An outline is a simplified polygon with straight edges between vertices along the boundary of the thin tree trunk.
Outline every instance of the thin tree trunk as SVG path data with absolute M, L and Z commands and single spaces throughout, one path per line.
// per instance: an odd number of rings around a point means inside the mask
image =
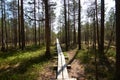
M 23 4 L 23 0 L 21 0 L 21 34 L 22 46 L 22 51 L 25 47 L 25 37 L 24 24 L 24 13 Z
M 5 50 L 4 37 L 4 28 L 3 30 L 4 24 L 4 18 L 3 20 L 4 16 L 3 13 L 4 15 L 3 10 L 4 12 L 3 7 L 3 1 L 1 1 L 1 11 L 2 15 L 1 26 L 1 37 L 2 41 L 1 39 L 2 43 L 1 51 L 4 51 Z
M 5 28 L 5 32 L 6 40 L 5 41 L 6 45 L 6 49 L 8 49 L 8 37 L 7 30 L 6 17 L 6 13 L 5 4 L 5 0 L 4 3 L 4 20 Z
M 39 25 L 38 32 L 39 44 L 40 45 L 41 44 L 40 37 L 41 36 L 40 33 L 40 22 L 38 22 Z
M 40 36 L 40 29 L 41 31 L 40 27 L 41 23 L 38 21 L 39 26 L 38 27 L 38 35 L 39 45 L 39 47 L 41 43 L 40 38 L 41 34 Z M 40 0 L 38 0 L 38 13 L 40 13 L 40 12 L 39 9 L 40 11 L 39 3 L 40 5 Z
M 81 1 L 79 0 L 79 5 L 78 14 L 79 12 L 78 17 L 78 48 L 80 51 L 81 47 Z
M 45 0 L 45 33 L 46 45 L 46 56 L 50 57 L 50 32 L 49 19 L 49 13 L 48 0 Z
M 17 24 L 16 26 L 17 22 L 15 18 L 13 21 L 14 31 L 14 41 L 13 39 L 14 43 L 14 46 L 16 49 L 17 45 Z M 14 15 L 15 15 L 15 14 L 14 13 Z
M 95 0 L 95 6 L 96 12 L 95 10 L 96 14 L 96 21 L 97 33 L 97 39 L 98 47 L 98 51 L 100 49 L 100 45 L 99 36 L 99 30 L 98 17 L 98 13 L 97 4 L 97 0 Z
M 101 0 L 101 38 L 100 49 L 100 53 L 103 54 L 104 54 L 104 0 Z
M 74 16 L 74 22 L 73 20 L 74 24 L 73 28 L 74 26 L 74 30 L 73 35 L 74 35 L 73 44 L 76 44 L 76 29 L 75 25 L 76 27 L 75 22 L 76 17 L 75 14 L 75 0 L 73 0 L 74 9 L 73 7 L 74 14 L 73 18 Z
M 46 22 L 42 21 L 41 31 L 42 35 L 41 36 L 42 38 L 41 41 L 43 45 L 45 41 L 45 33 L 44 35 L 45 31 L 44 32 L 45 28 L 45 23 Z M 42 16 L 44 19 L 44 13 L 45 15 L 44 10 L 44 4 L 42 2 Z
M 94 16 L 93 20 L 94 26 L 93 24 L 94 28 L 93 41 L 93 45 L 95 57 L 95 79 L 98 80 L 98 69 L 97 62 L 97 58 L 96 45 L 96 32 L 95 19 L 95 9 L 94 11 Z
M 18 29 L 19 35 L 19 48 L 21 48 L 21 24 L 20 20 L 21 22 L 20 17 L 20 11 L 19 0 L 18 1 L 18 25 L 19 31 Z
M 13 17 L 13 40 L 14 48 L 18 47 L 17 46 L 17 21 L 16 17 L 17 17 L 16 11 L 12 11 Z M 14 9 L 15 6 L 13 5 L 16 5 L 16 1 L 14 1 L 12 5 L 12 9 Z
M 66 10 L 66 0 L 64 0 L 64 14 L 65 18 L 64 16 L 65 20 L 64 18 L 65 22 L 65 40 L 66 48 L 66 52 L 68 49 L 68 44 L 67 39 L 68 41 L 67 30 L 67 23 Z
M 36 0 L 34 0 L 34 17 L 35 21 L 34 21 L 35 33 L 34 31 L 35 35 L 34 39 L 35 45 L 37 45 L 37 41 L 36 36 L 37 32 L 36 34 L 36 6 L 35 8 L 36 4 Z
M 68 27 L 68 46 L 70 46 L 70 29 L 69 16 L 70 12 L 69 11 L 69 0 L 68 1 L 68 25 L 67 23 Z

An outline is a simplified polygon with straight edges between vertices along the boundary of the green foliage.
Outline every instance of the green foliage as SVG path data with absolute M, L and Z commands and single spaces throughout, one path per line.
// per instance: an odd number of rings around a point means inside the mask
M 110 48 L 107 54 L 105 54 L 109 57 L 111 57 L 115 58 L 116 57 L 116 53 L 114 49 Z
M 88 52 L 85 50 L 82 50 L 78 51 L 78 56 L 77 54 L 76 58 L 81 60 L 83 64 L 84 63 L 88 63 L 90 58 L 90 56 L 88 56 Z
M 67 57 L 68 57 L 68 56 L 67 52 L 63 52 L 64 56 Z

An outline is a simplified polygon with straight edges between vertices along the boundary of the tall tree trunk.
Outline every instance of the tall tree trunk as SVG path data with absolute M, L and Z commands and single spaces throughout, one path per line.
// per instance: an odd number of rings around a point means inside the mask
M 75 0 L 73 0 L 73 4 L 74 8 L 73 7 L 74 14 L 73 18 L 74 16 L 74 22 L 73 20 L 74 24 L 74 27 L 73 25 L 74 29 L 73 35 L 74 37 L 73 36 L 74 40 L 73 38 L 73 44 L 76 44 L 76 29 L 75 25 L 76 27 L 75 23 L 76 25 L 75 20 L 76 22 L 75 18 L 76 20 L 75 11 Z
M 41 24 L 39 20 L 38 23 L 38 35 L 39 47 L 41 43 L 40 38 L 41 37 L 40 32 L 41 28 L 40 27 Z M 40 11 L 39 3 L 40 5 L 40 0 L 38 0 L 38 13 L 40 13 L 40 12 L 39 9 Z M 40 20 L 40 17 L 39 18 Z
M 3 7 L 4 9 L 3 4 L 3 0 L 1 2 L 1 11 L 2 15 L 1 26 L 1 37 L 2 41 L 1 39 L 2 43 L 1 51 L 4 51 L 5 50 L 4 37 L 4 28 L 3 30 L 4 26 L 4 11 Z
M 68 25 L 67 23 L 68 31 L 68 46 L 70 46 L 70 29 L 69 16 L 70 12 L 69 11 L 69 0 L 68 1 Z
M 6 16 L 6 12 L 5 1 L 4 2 L 4 19 L 5 31 L 5 37 L 6 37 L 5 41 L 6 45 L 6 49 L 8 49 L 8 38 L 7 29 Z
M 13 6 L 17 4 L 16 3 L 14 0 L 12 3 L 11 9 L 13 9 L 12 13 L 13 19 L 12 20 L 12 24 L 13 28 L 12 26 L 13 32 L 13 36 L 12 34 L 13 39 L 12 42 L 15 49 L 16 47 L 16 43 L 17 45 L 16 39 L 16 35 L 17 37 L 16 32 L 17 32 L 16 29 L 16 23 L 17 25 L 16 21 L 17 23 L 16 18 L 16 11 L 14 9 L 15 6 Z
M 101 38 L 100 49 L 100 53 L 103 54 L 104 54 L 104 0 L 101 0 Z
M 17 46 L 17 22 L 15 18 L 15 16 L 13 20 L 14 33 L 14 41 L 13 39 L 14 43 L 13 41 L 14 45 L 15 49 Z M 15 15 L 15 14 L 14 13 L 14 15 Z
M 49 58 L 50 54 L 50 32 L 49 19 L 49 11 L 48 0 L 45 0 L 45 33 L 46 45 L 46 56 L 48 56 Z
M 81 47 L 81 1 L 79 0 L 79 4 L 78 15 L 78 48 L 80 51 Z
M 40 30 L 40 22 L 38 22 L 39 25 L 38 32 L 39 44 L 40 45 L 41 44 L 40 37 L 41 37 L 40 32 L 41 28 Z
M 93 46 L 95 57 L 95 79 L 98 80 L 98 69 L 97 62 L 97 58 L 96 45 L 96 31 L 95 18 L 95 11 L 94 9 L 94 13 L 93 24 L 94 22 L 93 26 L 94 30 L 93 37 Z
M 64 18 L 65 22 L 65 40 L 66 48 L 66 52 L 68 49 L 68 44 L 67 39 L 68 41 L 67 30 L 67 23 L 66 10 L 66 0 L 64 0 L 64 16 L 65 20 Z
M 37 42 L 36 33 L 37 35 L 36 30 L 36 6 L 35 8 L 36 4 L 36 0 L 34 0 L 34 20 L 35 18 L 34 22 L 35 32 L 33 33 L 35 33 L 34 37 L 35 35 L 34 40 L 35 45 L 37 45 Z
M 20 17 L 20 5 L 19 7 L 20 2 L 19 4 L 20 1 L 18 0 L 18 25 L 19 31 L 18 29 L 19 37 L 19 48 L 21 48 L 21 25 L 20 22 L 21 24 L 20 20 L 21 22 Z
M 6 38 L 6 48 L 8 51 L 8 32 L 7 28 L 8 24 L 7 26 L 6 21 L 5 19 L 5 32 L 6 36 L 5 34 Z
M 96 21 L 97 33 L 97 37 L 98 49 L 100 49 L 100 45 L 99 36 L 99 30 L 98 17 L 98 13 L 97 4 L 97 0 L 95 0 L 95 6 L 96 12 L 95 10 L 96 14 L 95 12 L 96 16 Z
M 25 37 L 24 24 L 24 13 L 23 4 L 23 0 L 21 0 L 21 34 L 22 46 L 21 44 L 22 50 L 25 48 Z
M 42 24 L 41 29 L 41 34 L 42 32 L 41 37 L 41 41 L 43 45 L 45 42 L 45 36 L 44 38 L 45 34 L 45 21 L 42 21 L 41 24 Z M 44 16 L 45 13 L 44 12 L 44 4 L 42 2 L 42 16 L 44 19 L 45 14 Z
M 51 16 L 50 14 L 49 22 L 50 32 L 50 42 L 49 40 L 51 46 L 51 41 L 53 37 L 52 36 L 52 31 L 51 33 L 52 27 L 52 23 L 51 19 L 52 21 Z
M 115 0 L 116 6 L 116 11 L 115 9 L 116 13 L 116 72 L 115 77 L 116 79 L 114 80 L 119 80 L 120 78 L 120 1 L 119 0 Z

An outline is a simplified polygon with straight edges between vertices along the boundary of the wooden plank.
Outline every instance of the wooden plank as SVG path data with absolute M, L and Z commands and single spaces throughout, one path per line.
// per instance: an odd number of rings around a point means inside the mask
M 62 74 L 61 65 L 62 67 L 61 58 L 60 54 L 58 54 L 58 63 L 57 76 L 58 80 L 59 79 L 63 77 Z
M 62 50 L 59 43 L 58 39 L 56 39 L 57 45 L 58 59 L 58 64 L 57 75 L 57 79 L 60 80 L 70 80 L 68 75 L 67 66 L 66 61 L 65 63 L 65 58 L 63 54 Z
M 58 58 L 58 62 L 57 75 L 57 79 L 62 79 L 63 77 L 62 72 L 62 68 L 61 70 L 62 66 L 61 56 L 60 51 L 61 53 L 59 42 L 57 38 L 56 43 L 57 41 L 57 46 Z
M 58 67 L 57 78 L 58 79 L 62 79 L 63 78 L 61 70 L 61 67 Z
M 66 80 L 78 80 L 75 78 L 66 78 L 68 79 L 63 79 Z
M 66 79 L 56 79 L 59 80 L 78 80 L 75 78 L 68 78 Z
M 65 62 L 65 58 L 62 52 L 61 58 L 62 56 L 62 61 L 63 73 L 63 78 L 66 79 L 64 78 L 69 78 L 68 73 L 66 66 L 67 66 Z
M 58 56 L 58 66 L 61 67 L 62 65 L 61 59 L 61 55 L 59 53 Z

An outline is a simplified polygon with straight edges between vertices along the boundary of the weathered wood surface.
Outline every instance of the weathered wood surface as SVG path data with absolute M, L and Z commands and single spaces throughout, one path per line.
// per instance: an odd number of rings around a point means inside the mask
M 59 42 L 57 38 L 56 40 L 57 44 L 57 48 L 58 58 L 58 62 L 57 75 L 57 80 L 77 80 L 73 78 L 69 78 L 67 69 L 67 65 L 65 61 L 65 57 L 64 56 L 61 48 Z

